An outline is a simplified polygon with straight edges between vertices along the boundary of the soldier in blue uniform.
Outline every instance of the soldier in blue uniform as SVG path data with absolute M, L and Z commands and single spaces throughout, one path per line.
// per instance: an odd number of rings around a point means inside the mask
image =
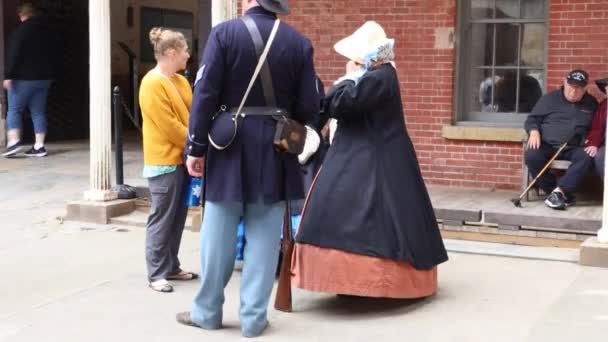
M 231 277 L 236 252 L 237 227 L 241 216 L 247 228 L 247 245 L 244 252 L 240 297 L 240 318 L 242 334 L 247 337 L 259 336 L 268 325 L 267 308 L 273 284 L 279 251 L 281 230 L 286 201 L 304 198 L 302 179 L 296 155 L 278 152 L 273 143 L 276 121 L 270 116 L 250 115 L 240 120 L 236 137 L 229 147 L 221 150 L 211 145 L 208 136 L 214 114 L 224 106 L 229 110 L 239 106 L 258 62 L 255 45 L 244 20 L 239 18 L 216 25 L 210 33 L 195 84 L 186 148 L 188 172 L 194 176 L 201 176 L 205 169 L 205 211 L 201 232 L 200 247 L 202 271 L 200 288 L 193 301 L 192 312 L 177 313 L 177 322 L 207 329 L 221 328 L 225 286 Z M 316 86 L 312 43 L 291 26 L 281 22 L 267 57 L 276 106 L 289 112 L 291 118 L 303 124 L 312 123 L 319 111 L 319 97 Z M 267 42 L 278 14 L 288 14 L 287 0 L 242 0 L 243 15 L 252 19 L 259 31 L 264 45 Z M 269 104 L 267 88 L 257 77 L 242 112 L 252 113 Z

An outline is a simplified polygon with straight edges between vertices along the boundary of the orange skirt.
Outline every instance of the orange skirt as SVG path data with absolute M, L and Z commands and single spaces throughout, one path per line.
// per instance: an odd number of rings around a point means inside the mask
M 429 270 L 417 270 L 408 263 L 356 254 L 334 249 L 323 248 L 307 244 L 301 244 L 297 243 L 294 247 L 291 269 L 292 275 L 292 285 L 310 291 L 369 297 L 396 298 L 417 298 L 429 296 L 435 293 L 437 286 L 437 271 L 436 267 Z

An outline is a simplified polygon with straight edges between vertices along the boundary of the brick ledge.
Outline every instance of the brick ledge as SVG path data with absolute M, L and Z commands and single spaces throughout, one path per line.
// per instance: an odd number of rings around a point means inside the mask
M 515 128 L 485 127 L 457 126 L 446 125 L 442 129 L 442 137 L 453 140 L 469 140 L 490 141 L 513 142 L 523 142 L 526 138 L 526 134 L 523 129 Z

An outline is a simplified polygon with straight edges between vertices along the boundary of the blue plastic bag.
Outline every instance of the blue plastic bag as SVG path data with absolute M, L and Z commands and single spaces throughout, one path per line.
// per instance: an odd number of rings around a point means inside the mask
M 186 191 L 185 198 L 185 204 L 190 207 L 196 207 L 201 204 L 202 188 L 203 183 L 202 177 L 198 177 L 188 176 Z
M 299 214 L 297 215 L 293 215 L 292 214 L 291 219 L 292 237 L 294 237 L 301 218 L 301 215 Z M 281 230 L 281 241 L 283 238 L 283 230 Z
M 245 232 L 245 228 L 243 222 L 242 218 L 237 228 L 237 233 L 236 254 L 236 260 L 243 260 L 244 249 L 246 244 Z

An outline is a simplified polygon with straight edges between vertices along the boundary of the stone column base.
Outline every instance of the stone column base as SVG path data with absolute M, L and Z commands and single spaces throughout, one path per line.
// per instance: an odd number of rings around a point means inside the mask
M 591 266 L 608 268 L 608 243 L 599 243 L 596 237 L 591 237 L 584 241 L 580 247 L 580 251 L 579 264 L 586 266 Z
M 94 201 L 109 201 L 117 199 L 117 192 L 116 192 L 109 190 L 89 190 L 85 191 L 84 196 L 85 200 Z
M 113 200 L 104 202 L 92 201 L 77 201 L 69 202 L 67 206 L 67 212 L 66 219 L 69 220 L 95 223 L 100 224 L 109 224 L 110 218 L 128 214 L 135 210 L 136 208 L 135 200 Z

